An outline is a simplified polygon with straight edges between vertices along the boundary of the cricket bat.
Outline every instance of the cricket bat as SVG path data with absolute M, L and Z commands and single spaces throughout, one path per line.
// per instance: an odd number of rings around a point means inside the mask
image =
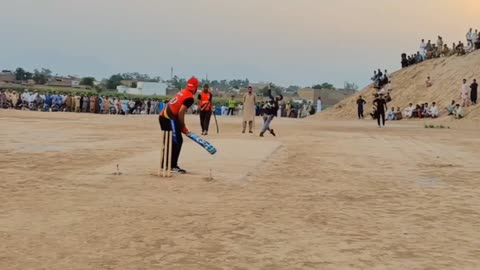
M 214 155 L 217 151 L 215 147 L 205 140 L 196 134 L 192 132 L 187 133 L 187 137 L 191 139 L 195 142 L 201 146 L 208 152 L 212 155 Z

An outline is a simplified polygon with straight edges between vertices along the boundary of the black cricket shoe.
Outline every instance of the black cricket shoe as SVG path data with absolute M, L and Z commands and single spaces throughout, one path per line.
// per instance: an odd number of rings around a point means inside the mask
M 182 174 L 186 174 L 187 172 L 186 170 L 182 169 L 181 168 L 177 166 L 177 167 L 171 169 L 172 172 L 175 173 Z
M 276 135 L 273 129 L 270 130 L 271 135 L 276 136 Z

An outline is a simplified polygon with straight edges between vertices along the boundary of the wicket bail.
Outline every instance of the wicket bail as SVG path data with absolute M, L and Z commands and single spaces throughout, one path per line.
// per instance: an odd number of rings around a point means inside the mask
M 158 172 L 158 176 L 166 177 L 170 178 L 171 176 L 171 172 L 172 150 L 172 131 L 163 131 L 163 129 L 161 133 L 162 135 L 162 141 L 160 155 L 160 166 Z

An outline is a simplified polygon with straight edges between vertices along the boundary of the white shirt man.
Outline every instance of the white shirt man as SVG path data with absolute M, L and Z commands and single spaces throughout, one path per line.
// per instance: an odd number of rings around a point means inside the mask
M 413 112 L 415 108 L 411 102 L 408 107 L 405 108 L 404 112 L 404 116 L 407 118 L 411 118 L 413 114 Z
M 469 46 L 472 42 L 473 34 L 472 28 L 471 27 L 468 33 L 467 31 L 466 38 Z
M 322 111 L 322 101 L 320 97 L 319 97 L 317 101 L 317 108 L 316 112 L 319 113 Z
M 439 115 L 439 111 L 437 107 L 435 102 L 433 102 L 432 105 L 429 110 L 429 113 L 432 118 L 437 118 Z
M 420 54 L 423 60 L 425 58 L 426 54 L 426 44 L 423 38 L 420 45 Z

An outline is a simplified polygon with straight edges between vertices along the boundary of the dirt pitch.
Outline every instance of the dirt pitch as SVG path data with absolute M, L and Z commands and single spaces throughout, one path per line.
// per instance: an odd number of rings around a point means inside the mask
M 395 123 L 384 129 L 378 129 L 373 121 L 342 121 L 275 119 L 273 124 L 279 136 L 261 138 L 240 133 L 240 118 L 219 117 L 221 134 L 211 134 L 207 139 L 218 148 L 218 154 L 213 157 L 187 139 L 180 163 L 191 174 L 167 179 L 155 177 L 159 162 L 159 131 L 156 116 L 123 117 L 81 114 L 25 112 L 0 110 L 0 269 L 60 269 L 322 269 L 480 269 L 480 129 L 460 124 L 450 129 L 425 129 L 421 121 Z M 198 118 L 189 117 L 191 129 L 198 132 Z M 114 175 L 117 163 L 122 174 Z

